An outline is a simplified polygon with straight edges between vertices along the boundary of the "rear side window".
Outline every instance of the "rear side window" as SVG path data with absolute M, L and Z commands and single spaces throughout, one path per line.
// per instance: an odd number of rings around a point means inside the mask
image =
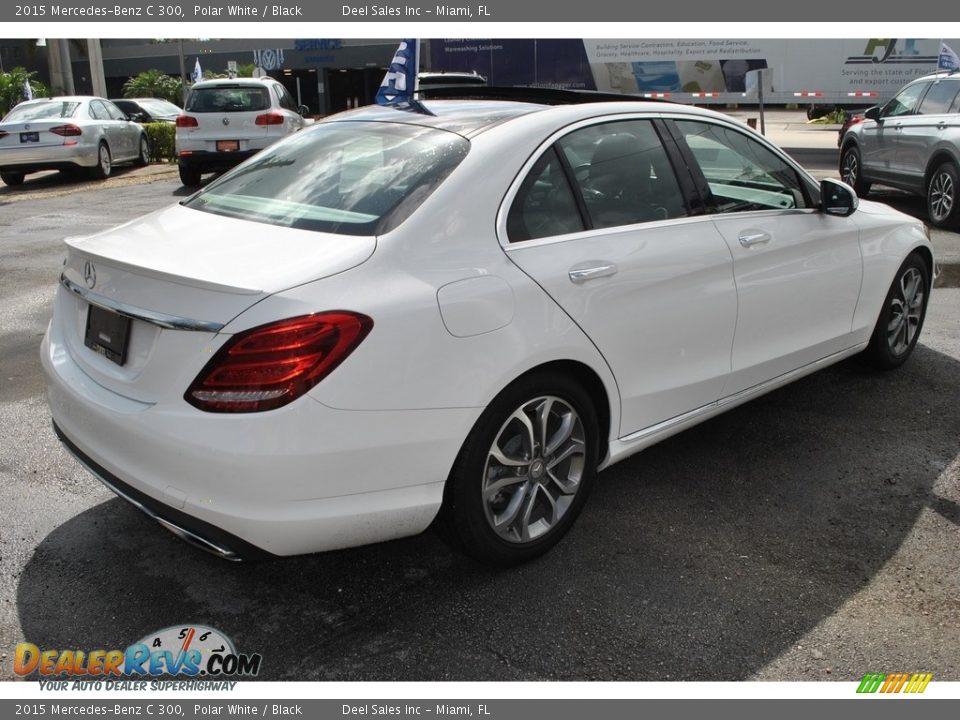
M 918 110 L 918 114 L 943 114 L 948 112 L 960 89 L 960 83 L 949 81 L 937 81 L 933 85 L 924 97 Z
M 53 101 L 19 106 L 14 108 L 3 118 L 3 122 L 29 122 L 35 120 L 69 118 L 73 117 L 80 104 L 79 102 L 59 102 Z
M 296 112 L 298 107 L 290 94 L 283 85 L 275 85 L 274 90 L 278 100 L 279 104 L 282 108 Z
M 511 242 L 542 238 L 581 231 L 585 228 L 574 196 L 555 150 L 552 148 L 540 157 L 524 180 L 508 214 L 507 231 Z
M 315 126 L 263 151 L 184 203 L 187 208 L 274 225 L 349 235 L 373 235 L 390 231 L 411 214 L 446 178 L 468 153 L 470 143 L 460 135 L 437 129 L 402 124 L 349 122 L 333 122 Z
M 257 86 L 231 85 L 194 88 L 188 97 L 185 110 L 196 113 L 213 112 L 250 112 L 267 110 L 271 105 L 268 89 L 264 86 Z
M 628 120 L 601 124 L 574 131 L 559 141 L 558 146 L 572 169 L 577 187 L 582 196 L 589 221 L 594 228 L 612 227 L 684 217 L 687 212 L 682 194 L 665 149 L 651 122 L 647 120 Z
M 554 236 L 589 229 L 625 226 L 687 216 L 684 199 L 665 149 L 652 123 L 647 120 L 628 120 L 598 124 L 575 130 L 562 138 L 538 160 L 521 185 L 507 218 L 507 231 L 511 242 Z

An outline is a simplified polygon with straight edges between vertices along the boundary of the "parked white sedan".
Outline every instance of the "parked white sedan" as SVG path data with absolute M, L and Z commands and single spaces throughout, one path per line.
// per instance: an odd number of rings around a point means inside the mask
M 290 555 L 371 543 L 421 532 L 434 522 L 453 543 L 475 556 L 500 564 L 523 561 L 544 552 L 566 533 L 583 506 L 598 471 L 674 433 L 848 356 L 865 351 L 878 368 L 895 368 L 911 355 L 922 326 L 935 265 L 924 225 L 883 205 L 861 201 L 839 181 L 817 182 L 764 138 L 720 114 L 688 107 L 630 101 L 555 106 L 518 102 L 425 100 L 432 115 L 375 106 L 341 114 L 272 146 L 186 201 L 106 233 L 70 239 L 54 314 L 41 348 L 54 424 L 66 447 L 104 483 L 182 537 L 230 559 L 259 554 Z
M 39 99 L 18 104 L 0 122 L 0 178 L 5 184 L 13 186 L 21 184 L 26 174 L 46 170 L 64 170 L 87 169 L 95 179 L 108 178 L 114 165 L 128 162 L 144 167 L 150 160 L 149 142 L 143 128 L 132 121 L 110 101 L 102 98 L 85 96 L 63 96 Z

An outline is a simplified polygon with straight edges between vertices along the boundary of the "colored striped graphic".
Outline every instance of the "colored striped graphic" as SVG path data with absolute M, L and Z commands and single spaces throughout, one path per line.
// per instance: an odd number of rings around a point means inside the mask
M 855 692 L 869 694 L 878 692 L 884 694 L 904 693 L 915 694 L 923 693 L 933 676 L 931 673 L 888 673 L 866 673 Z

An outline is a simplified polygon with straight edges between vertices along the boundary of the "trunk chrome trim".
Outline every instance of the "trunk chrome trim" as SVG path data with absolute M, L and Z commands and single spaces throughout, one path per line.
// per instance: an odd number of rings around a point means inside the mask
M 224 327 L 224 323 L 200 320 L 171 315 L 149 310 L 115 300 L 92 292 L 68 279 L 65 275 L 61 273 L 60 282 L 62 286 L 91 304 L 111 310 L 123 316 L 155 325 L 167 329 L 212 332 L 217 333 Z

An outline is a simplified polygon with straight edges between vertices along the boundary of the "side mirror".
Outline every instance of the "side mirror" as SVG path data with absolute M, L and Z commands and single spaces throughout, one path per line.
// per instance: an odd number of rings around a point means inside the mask
M 859 200 L 853 188 L 842 182 L 831 179 L 825 179 L 820 183 L 821 201 L 821 208 L 824 213 L 841 217 L 848 217 L 854 213 L 859 205 Z
M 873 106 L 865 110 L 864 117 L 869 120 L 880 121 L 880 106 Z
M 305 117 L 310 114 L 310 110 L 308 106 L 304 105 L 300 105 L 298 109 L 299 114 L 303 117 Z

